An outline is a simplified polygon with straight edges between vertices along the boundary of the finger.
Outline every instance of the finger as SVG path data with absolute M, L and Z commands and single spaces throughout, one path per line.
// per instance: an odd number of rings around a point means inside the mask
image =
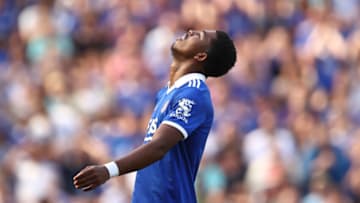
M 87 187 L 82 189 L 84 192 L 90 191 L 94 189 L 99 185 L 97 184 L 93 184 Z
M 80 183 L 90 180 L 88 179 L 93 179 L 95 176 L 95 174 L 86 174 L 82 176 L 77 178 L 72 182 L 76 183 Z
M 90 180 L 85 182 L 79 183 L 74 183 L 75 187 L 78 189 L 80 189 L 88 186 L 95 183 L 93 180 Z
M 76 180 L 73 182 L 76 188 L 82 188 L 94 183 L 95 182 L 96 182 L 95 176 L 91 176 L 87 177 L 85 179 L 77 180 Z
M 92 173 L 92 170 L 88 169 L 90 168 L 86 168 L 82 170 L 75 176 L 74 176 L 73 180 L 80 180 L 87 177 L 88 176 Z
M 83 169 L 73 177 L 73 181 L 74 180 L 81 178 L 84 174 L 85 173 L 89 170 L 85 169 L 87 168 Z
M 87 186 L 79 189 L 83 190 L 81 191 L 87 191 L 91 188 L 93 184 Z
M 73 179 L 76 179 L 82 176 L 90 171 L 93 171 L 91 170 L 95 167 L 91 166 L 86 166 L 86 167 L 82 169 L 79 173 L 76 173 L 78 174 L 74 176 Z

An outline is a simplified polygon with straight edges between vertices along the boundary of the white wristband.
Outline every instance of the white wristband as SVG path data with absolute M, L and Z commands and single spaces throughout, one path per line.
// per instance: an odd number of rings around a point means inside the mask
M 110 177 L 119 176 L 119 169 L 117 165 L 114 161 L 107 163 L 104 165 L 108 171 L 110 176 Z

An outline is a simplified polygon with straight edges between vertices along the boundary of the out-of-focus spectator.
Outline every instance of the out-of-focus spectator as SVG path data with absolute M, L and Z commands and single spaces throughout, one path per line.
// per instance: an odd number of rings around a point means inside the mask
M 256 192 L 266 190 L 278 184 L 277 181 L 282 181 L 277 178 L 283 179 L 286 168 L 292 166 L 296 159 L 296 147 L 295 142 L 291 133 L 289 130 L 277 127 L 276 120 L 276 115 L 270 110 L 265 110 L 259 114 L 259 128 L 252 131 L 245 135 L 244 142 L 244 156 L 249 165 L 249 167 L 247 175 L 248 183 L 252 191 Z
M 37 4 L 26 7 L 19 15 L 19 26 L 18 28 L 23 41 L 25 42 L 27 46 L 26 50 L 28 59 L 33 62 L 39 62 L 45 58 L 52 58 L 57 59 L 58 57 L 63 58 L 70 57 L 73 51 L 73 46 L 71 40 L 68 36 L 63 36 L 56 32 L 53 22 L 52 14 L 53 2 L 55 1 L 49 0 L 42 0 Z
M 147 65 L 146 67 L 150 68 L 150 72 L 155 75 L 158 80 L 165 82 L 168 76 L 168 68 L 171 62 L 171 52 L 169 51 L 174 41 L 174 36 L 178 35 L 180 21 L 178 14 L 174 12 L 165 12 L 159 17 L 159 21 L 157 26 L 148 32 L 149 33 L 145 36 L 143 50 L 144 61 L 146 61 Z

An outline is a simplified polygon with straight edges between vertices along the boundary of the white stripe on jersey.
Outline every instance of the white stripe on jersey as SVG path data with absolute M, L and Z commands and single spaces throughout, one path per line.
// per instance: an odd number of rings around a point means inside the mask
M 185 140 L 188 136 L 188 134 L 186 130 L 180 125 L 172 121 L 171 121 L 166 120 L 161 123 L 164 124 L 165 124 L 173 127 L 180 131 L 184 138 Z
M 201 82 L 201 80 L 199 79 L 193 79 L 195 80 L 190 80 L 188 83 L 188 87 L 193 87 L 200 88 Z
M 151 141 L 152 139 L 152 137 L 145 137 L 144 141 Z
M 197 82 L 197 88 L 200 88 L 201 82 L 198 78 L 197 80 L 198 84 Z

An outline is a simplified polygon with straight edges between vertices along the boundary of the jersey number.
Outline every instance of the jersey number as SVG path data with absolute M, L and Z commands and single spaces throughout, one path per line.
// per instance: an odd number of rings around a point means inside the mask
M 155 133 L 156 129 L 157 129 L 157 125 L 158 119 L 156 118 L 152 119 L 151 118 L 148 124 L 147 129 L 148 134 L 152 134 Z

